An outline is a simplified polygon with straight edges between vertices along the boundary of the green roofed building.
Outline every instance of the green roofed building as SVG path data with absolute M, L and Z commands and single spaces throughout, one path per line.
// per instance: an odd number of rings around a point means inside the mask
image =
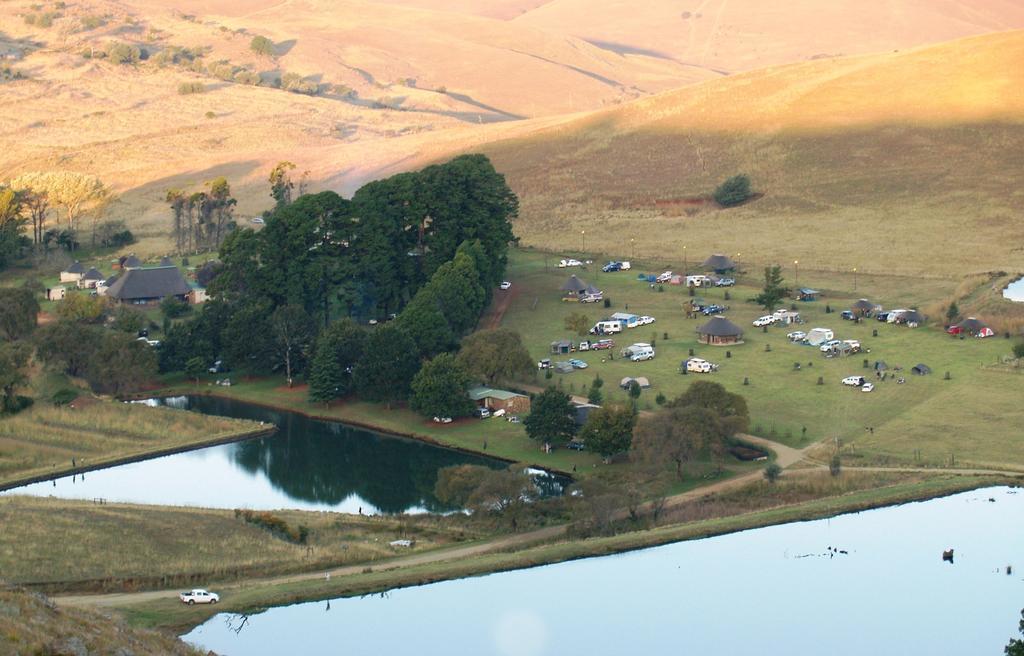
M 503 409 L 510 414 L 527 414 L 530 410 L 530 397 L 509 391 L 480 386 L 475 386 L 468 390 L 469 397 L 480 407 L 485 407 L 494 410 Z

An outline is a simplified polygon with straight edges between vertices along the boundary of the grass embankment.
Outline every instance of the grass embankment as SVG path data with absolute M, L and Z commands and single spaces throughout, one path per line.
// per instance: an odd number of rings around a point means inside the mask
M 199 656 L 204 653 L 164 632 L 151 631 L 127 626 L 123 620 L 85 609 L 57 607 L 43 596 L 12 588 L 0 590 L 0 654 L 133 654 L 137 656 Z
M 306 601 L 363 594 L 394 588 L 543 565 L 581 558 L 612 554 L 685 540 L 702 538 L 771 525 L 814 519 L 909 501 L 931 498 L 974 488 L 1008 482 L 998 477 L 966 476 L 939 476 L 926 479 L 893 484 L 882 488 L 859 490 L 833 497 L 819 499 L 753 512 L 601 537 L 556 542 L 510 552 L 496 552 L 404 567 L 398 562 L 343 577 L 321 578 L 223 590 L 222 603 L 215 608 L 187 608 L 171 597 L 118 607 L 133 624 L 184 631 L 204 621 L 217 612 L 255 612 L 264 608 Z
M 11 582 L 48 591 L 115 591 L 208 585 L 211 581 L 226 582 L 257 576 L 270 576 L 380 560 L 414 552 L 419 552 L 490 535 L 484 526 L 467 522 L 464 516 L 368 517 L 335 513 L 275 511 L 271 514 L 293 528 L 308 527 L 307 543 L 295 544 L 260 526 L 249 523 L 227 510 L 110 504 L 25 497 L 0 497 L 0 572 Z M 416 540 L 413 548 L 393 548 L 388 544 L 395 539 Z
M 0 488 L 42 477 L 50 477 L 73 471 L 80 471 L 159 454 L 266 433 L 273 428 L 250 421 L 209 416 L 168 408 L 154 408 L 136 404 L 97 401 L 78 404 L 74 407 L 56 407 L 40 402 L 16 415 L 0 420 Z
M 750 406 L 753 432 L 798 448 L 820 440 L 839 440 L 874 462 L 949 465 L 951 453 L 957 466 L 1024 468 L 1023 414 L 1018 402 L 1024 392 L 1024 378 L 991 368 L 1010 353 L 1010 341 L 1000 338 L 956 340 L 934 324 L 914 329 L 869 320 L 859 323 L 841 320 L 837 313 L 864 295 L 887 308 L 923 306 L 946 286 L 933 280 L 859 275 L 855 291 L 850 276 L 800 269 L 798 284 L 824 290 L 820 301 L 796 304 L 806 323 L 789 327 L 772 325 L 766 333 L 750 325 L 764 311 L 746 300 L 760 292 L 757 270 L 741 277 L 739 287 L 698 289 L 697 296 L 732 308 L 724 315 L 744 330 L 744 345 L 713 347 L 697 344 L 695 330 L 709 318 L 686 318 L 683 308 L 690 300 L 685 287 L 665 285 L 663 293 L 636 279 L 639 271 L 682 270 L 681 261 L 653 266 L 636 265 L 630 272 L 601 273 L 598 262 L 585 269 L 557 269 L 557 258 L 520 250 L 512 255 L 508 276 L 518 290 L 501 324 L 521 333 L 532 357 L 581 358 L 590 368 L 539 382 L 556 384 L 567 391 L 581 393 L 598 373 L 604 380 L 605 399 L 625 401 L 627 395 L 616 386 L 624 376 L 647 376 L 653 386 L 640 397 L 641 408 L 655 408 L 654 399 L 659 392 L 672 399 L 696 379 L 713 380 L 744 396 Z M 657 323 L 616 334 L 615 360 L 609 360 L 607 351 L 550 356 L 550 342 L 574 336 L 563 327 L 566 315 L 581 311 L 591 322 L 618 310 L 657 317 Z M 786 333 L 820 326 L 833 329 L 837 339 L 857 339 L 869 352 L 829 360 L 816 348 L 789 343 Z M 605 291 L 612 307 L 561 302 L 559 288 L 572 272 Z M 620 358 L 616 352 L 626 344 L 656 340 L 657 358 L 637 364 Z M 708 375 L 679 375 L 679 366 L 691 351 L 721 366 L 719 371 Z M 839 384 L 848 375 L 866 375 L 877 384 L 872 394 Z M 890 368 L 890 377 L 882 383 L 862 363 L 884 360 Z M 929 364 L 934 373 L 926 376 L 911 375 L 910 368 L 919 363 Z M 902 366 L 906 384 L 896 384 L 891 369 Z M 793 266 L 786 269 L 787 284 L 796 285 Z

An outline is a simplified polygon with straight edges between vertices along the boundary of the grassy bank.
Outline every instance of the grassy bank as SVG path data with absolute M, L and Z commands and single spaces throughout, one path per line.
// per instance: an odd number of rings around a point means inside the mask
M 226 589 L 217 608 L 185 608 L 172 597 L 120 607 L 133 624 L 184 631 L 204 621 L 217 612 L 255 612 L 271 606 L 343 596 L 353 596 L 399 587 L 405 587 L 464 577 L 531 567 L 587 557 L 606 555 L 685 540 L 701 538 L 771 525 L 814 519 L 910 501 L 926 499 L 969 489 L 1008 482 L 998 477 L 963 476 L 942 476 L 871 489 L 738 515 L 667 526 L 604 537 L 557 542 L 510 552 L 497 552 L 446 561 L 402 567 L 398 563 L 348 576 Z
M 268 576 L 333 567 L 353 563 L 368 563 L 487 536 L 485 527 L 467 523 L 464 516 L 367 517 L 337 513 L 274 511 L 271 515 L 291 529 L 308 528 L 306 543 L 298 544 L 240 517 L 229 510 L 110 504 L 27 497 L 0 497 L 0 570 L 8 581 L 49 591 L 115 591 L 206 585 L 211 581 L 227 582 L 255 576 Z M 389 542 L 399 539 L 416 540 L 414 549 L 390 547 Z
M 60 407 L 39 403 L 16 415 L 0 420 L 0 489 L 36 479 L 85 470 L 159 454 L 266 433 L 271 428 L 250 421 L 200 415 L 170 408 L 154 408 L 136 404 L 96 401 L 70 407 Z

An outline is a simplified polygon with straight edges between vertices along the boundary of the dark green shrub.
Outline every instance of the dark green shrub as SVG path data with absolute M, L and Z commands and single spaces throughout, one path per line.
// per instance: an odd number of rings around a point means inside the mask
M 747 200 L 752 196 L 749 177 L 741 174 L 730 178 L 717 187 L 714 193 L 714 198 L 717 203 L 724 207 L 729 207 L 741 204 Z

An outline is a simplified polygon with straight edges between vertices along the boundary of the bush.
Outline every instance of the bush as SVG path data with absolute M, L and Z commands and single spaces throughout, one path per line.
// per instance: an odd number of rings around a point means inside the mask
M 254 36 L 250 43 L 250 49 L 257 54 L 263 56 L 272 57 L 276 57 L 276 50 L 273 42 L 265 36 Z
M 770 483 L 775 483 L 782 473 L 782 469 L 777 463 L 771 463 L 764 469 L 764 478 Z
M 136 64 L 143 58 L 141 49 L 137 46 L 125 43 L 115 42 L 110 42 L 106 49 L 106 55 L 109 60 L 116 64 Z
M 280 81 L 280 87 L 284 90 L 295 93 L 299 93 L 309 95 L 317 95 L 320 91 L 319 84 L 311 80 L 304 78 L 298 74 L 289 72 L 283 74 Z
M 88 15 L 80 18 L 81 30 L 84 31 L 90 31 L 96 29 L 105 25 L 107 21 L 105 17 L 97 15 Z
M 160 304 L 161 310 L 167 319 L 174 319 L 188 313 L 191 309 L 190 305 L 186 301 L 181 301 L 172 296 L 168 296 Z
M 294 527 L 289 526 L 287 522 L 269 512 L 258 512 L 236 509 L 234 513 L 236 518 L 241 518 L 246 522 L 260 527 L 267 530 L 277 537 L 296 544 L 306 544 L 308 540 L 309 528 L 302 525 Z
M 741 204 L 747 200 L 752 196 L 749 177 L 745 175 L 737 175 L 730 178 L 717 187 L 714 193 L 714 200 L 720 205 L 724 207 L 729 207 Z
M 834 454 L 830 461 L 829 468 L 831 476 L 838 476 L 841 472 L 841 460 L 839 454 Z
M 97 238 L 100 244 L 105 247 L 118 248 L 132 244 L 136 241 L 134 235 L 127 227 L 123 220 L 111 220 L 97 226 Z
M 51 400 L 54 405 L 61 406 L 69 404 L 76 399 L 79 395 L 78 391 L 73 389 L 65 388 L 60 390 L 59 390 L 52 395 Z
M 33 398 L 20 395 L 15 396 L 4 400 L 3 406 L 0 410 L 4 413 L 11 414 L 15 414 L 31 406 L 34 402 Z
M 1013 345 L 1012 350 L 1014 357 L 1019 358 L 1024 358 L 1024 342 L 1018 342 Z
M 183 95 L 200 94 L 206 92 L 207 88 L 205 84 L 195 81 L 191 82 L 183 82 L 178 85 L 178 94 Z

